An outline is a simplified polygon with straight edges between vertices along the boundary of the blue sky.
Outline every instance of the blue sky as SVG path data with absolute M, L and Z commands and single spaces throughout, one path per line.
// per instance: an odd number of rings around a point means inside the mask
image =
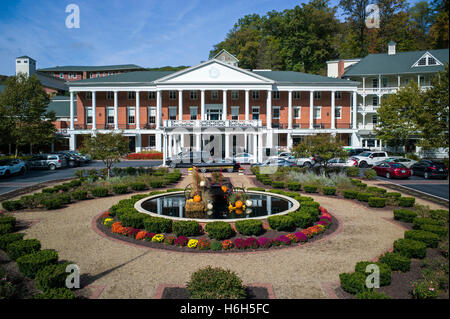
M 112 0 L 105 1 L 83 0 L 62 1 L 58 0 L 47 0 L 42 1 L 24 0 L 20 1 L 0 1 L 0 74 L 11 75 L 15 72 L 15 56 L 28 55 L 37 60 L 37 67 L 42 68 L 60 65 L 89 65 L 134 64 L 146 67 L 194 65 L 207 58 L 214 44 L 221 42 L 237 20 L 247 14 L 257 13 L 262 15 L 271 10 L 280 11 L 308 1 L 276 0 L 230 0 L 226 1 L 210 0 Z M 65 10 L 66 6 L 73 3 L 80 7 L 80 29 L 66 29 L 65 21 L 68 14 Z M 331 4 L 336 5 L 339 0 L 332 0 Z

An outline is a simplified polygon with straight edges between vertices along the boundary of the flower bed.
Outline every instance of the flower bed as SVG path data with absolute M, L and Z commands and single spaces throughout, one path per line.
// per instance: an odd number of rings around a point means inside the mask
M 152 152 L 150 153 L 132 153 L 127 155 L 126 158 L 129 160 L 156 160 L 163 159 L 163 155 L 162 152 Z

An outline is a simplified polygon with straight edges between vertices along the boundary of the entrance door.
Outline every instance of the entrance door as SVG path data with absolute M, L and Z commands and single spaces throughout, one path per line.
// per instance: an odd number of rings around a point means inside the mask
M 206 114 L 207 120 L 221 120 L 222 118 L 222 106 L 220 105 L 210 105 L 206 106 Z
M 135 144 L 136 146 L 135 136 L 129 136 L 129 148 L 131 152 L 135 152 Z

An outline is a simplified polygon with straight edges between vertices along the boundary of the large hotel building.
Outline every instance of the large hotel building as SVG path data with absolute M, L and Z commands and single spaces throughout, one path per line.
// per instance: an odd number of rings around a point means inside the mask
M 223 50 L 206 62 L 178 71 L 148 71 L 135 65 L 92 67 L 58 67 L 36 70 L 34 60 L 25 56 L 16 59 L 16 72 L 36 73 L 42 78 L 52 78 L 59 85 L 64 84 L 65 88 L 57 87 L 54 93 L 69 92 L 68 96 L 55 95 L 50 106 L 58 114 L 57 126 L 61 135 L 69 139 L 69 149 L 78 149 L 85 137 L 97 133 L 120 131 L 130 139 L 130 151 L 161 150 L 167 156 L 186 150 L 204 150 L 213 141 L 220 145 L 219 156 L 228 157 L 236 153 L 245 151 L 253 155 L 255 160 L 261 160 L 272 151 L 288 149 L 307 135 L 326 133 L 336 136 L 349 146 L 379 149 L 384 147 L 373 132 L 377 123 L 376 112 L 383 94 L 391 94 L 412 81 L 417 81 L 423 89 L 429 88 L 431 77 L 444 68 L 444 64 L 448 63 L 449 49 L 397 53 L 395 49 L 395 43 L 391 42 L 387 54 L 372 54 L 360 59 L 328 61 L 328 77 L 290 71 L 248 70 L 240 68 L 236 57 Z

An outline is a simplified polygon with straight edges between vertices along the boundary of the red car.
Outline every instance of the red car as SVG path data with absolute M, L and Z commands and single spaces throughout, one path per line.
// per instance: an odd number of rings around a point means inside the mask
M 373 168 L 379 176 L 383 176 L 389 179 L 392 178 L 407 178 L 412 175 L 411 174 L 411 170 L 402 164 L 393 162 L 383 162 L 376 165 Z

